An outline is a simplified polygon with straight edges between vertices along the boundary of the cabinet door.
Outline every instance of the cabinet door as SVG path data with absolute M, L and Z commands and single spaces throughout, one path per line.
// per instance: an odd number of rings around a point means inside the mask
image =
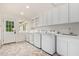
M 34 42 L 33 33 L 30 33 L 29 40 L 30 43 L 33 44 L 34 44 Z
M 29 33 L 26 33 L 26 41 L 29 42 Z
M 69 6 L 69 19 L 70 23 L 75 22 L 79 22 L 79 3 L 70 3 Z
M 54 7 L 56 8 L 53 8 L 53 22 L 54 26 L 56 24 L 58 24 L 58 8 Z
M 47 19 L 48 15 L 47 17 L 47 12 L 44 12 L 42 16 L 43 16 L 42 19 L 42 24 L 43 26 L 47 26 L 48 24 L 47 23 Z
M 79 39 L 70 38 L 72 39 L 68 40 L 68 55 L 71 56 L 79 56 Z
M 54 19 L 53 14 L 53 9 L 49 11 L 48 10 L 47 22 L 48 25 L 53 25 L 53 17 Z
M 35 19 L 35 26 L 38 27 L 39 25 L 39 17 L 38 15 Z
M 45 24 L 44 13 L 42 13 L 41 16 L 41 26 L 44 26 Z
M 42 26 L 43 24 L 43 15 L 41 13 L 39 16 L 39 26 Z
M 33 19 L 32 22 L 32 27 L 35 27 L 35 19 Z
M 68 4 L 66 3 L 62 3 L 62 4 L 58 6 L 58 12 L 59 10 L 58 15 L 58 20 L 59 18 L 58 22 L 59 24 L 68 23 Z
M 57 36 L 57 53 L 64 56 L 67 56 L 67 41 L 66 37 L 61 36 Z

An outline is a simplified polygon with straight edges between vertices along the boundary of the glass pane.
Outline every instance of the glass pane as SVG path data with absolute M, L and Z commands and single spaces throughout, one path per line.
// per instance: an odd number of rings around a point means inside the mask
M 8 33 L 8 28 L 6 30 Z
M 6 21 L 6 32 L 13 32 L 14 25 L 14 21 Z
M 12 22 L 12 28 L 14 28 L 14 22 Z
M 8 33 L 8 21 L 6 21 L 6 30 Z

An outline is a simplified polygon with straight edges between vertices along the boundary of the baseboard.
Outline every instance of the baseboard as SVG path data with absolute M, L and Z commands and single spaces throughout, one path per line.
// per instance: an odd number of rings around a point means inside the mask
M 25 40 L 23 41 L 19 41 L 15 42 L 5 43 L 1 44 L 4 45 L 16 43 L 25 42 Z
M 1 45 L 4 45 L 16 43 L 17 42 L 12 42 L 8 43 L 4 43 Z

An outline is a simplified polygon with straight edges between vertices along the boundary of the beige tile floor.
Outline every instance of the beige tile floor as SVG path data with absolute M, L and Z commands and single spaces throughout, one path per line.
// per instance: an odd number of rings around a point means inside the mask
M 18 42 L 20 43 L 15 43 L 4 45 L 0 48 L 0 56 L 51 56 L 49 55 L 43 51 L 33 46 L 26 42 Z M 56 54 L 55 55 L 56 57 Z

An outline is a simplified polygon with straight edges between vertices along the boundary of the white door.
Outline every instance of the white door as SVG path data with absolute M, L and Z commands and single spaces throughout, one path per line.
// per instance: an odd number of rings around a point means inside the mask
M 2 22 L 3 26 L 2 25 L 3 29 L 3 44 L 8 43 L 15 42 L 15 35 L 13 29 L 15 28 L 16 24 L 16 20 L 11 18 L 11 19 L 4 18 Z
M 34 33 L 34 44 L 36 47 L 41 48 L 40 45 L 40 34 L 38 33 Z
M 14 22 L 16 23 L 15 26 L 16 24 L 15 29 L 16 33 L 15 36 L 15 40 L 16 42 L 25 41 L 25 38 L 26 36 L 24 32 L 23 33 L 24 29 L 24 25 L 22 25 L 23 27 L 21 32 L 20 29 L 20 25 L 18 21 Z M 18 17 L 17 20 L 19 20 Z
M 51 54 L 55 53 L 55 36 L 52 34 L 42 34 L 42 49 L 48 53 Z

